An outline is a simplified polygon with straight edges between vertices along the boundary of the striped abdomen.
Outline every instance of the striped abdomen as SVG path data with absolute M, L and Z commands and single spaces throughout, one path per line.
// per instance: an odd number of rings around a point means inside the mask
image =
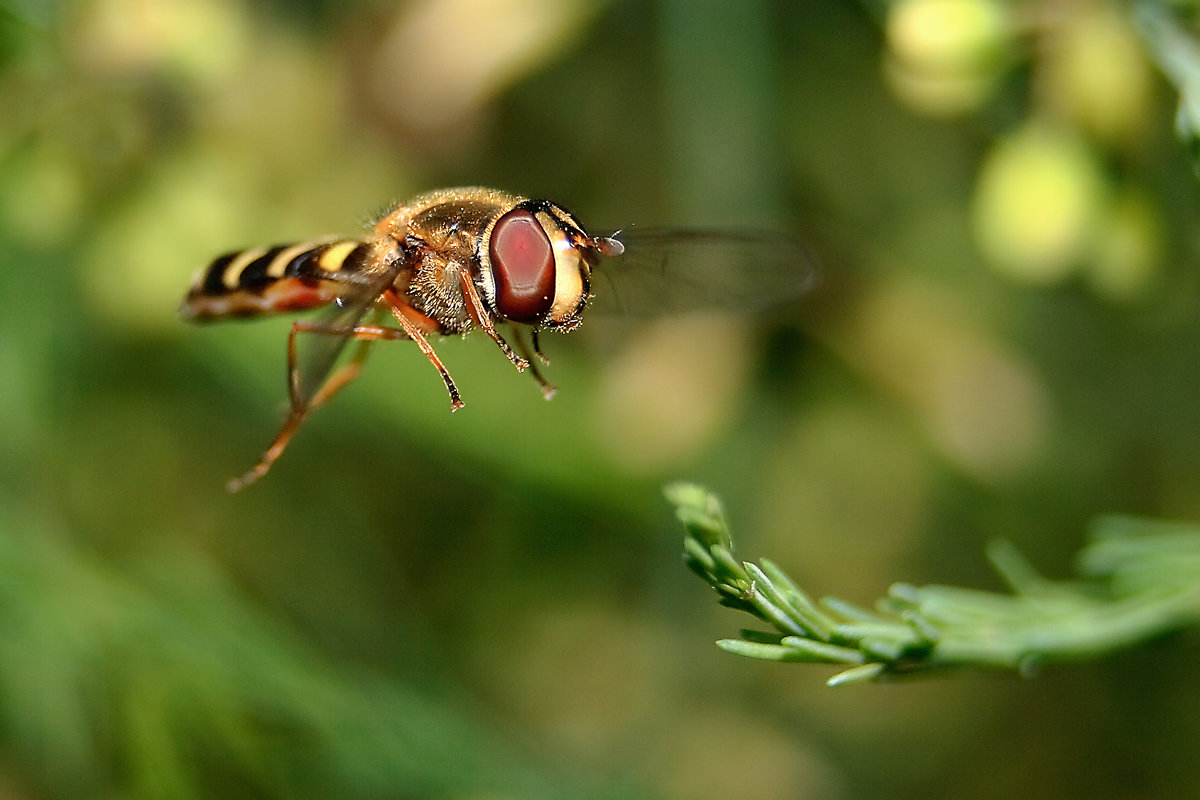
M 304 310 L 330 303 L 347 293 L 353 286 L 362 284 L 370 272 L 371 245 L 357 240 L 330 239 L 280 246 L 255 248 L 223 255 L 212 262 L 197 276 L 181 308 L 183 317 L 199 319 L 233 316 L 246 316 Z

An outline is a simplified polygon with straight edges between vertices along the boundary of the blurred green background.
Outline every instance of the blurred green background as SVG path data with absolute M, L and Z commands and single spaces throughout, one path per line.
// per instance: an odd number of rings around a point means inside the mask
M 1099 663 L 1052 669 L 1032 679 L 976 675 L 831 692 L 820 669 L 737 660 L 712 646 L 742 623 L 679 563 L 682 533 L 659 493 L 665 479 L 699 479 L 724 496 L 744 556 L 769 556 L 811 590 L 868 603 L 896 579 L 996 587 L 981 553 L 988 539 L 1007 536 L 1051 575 L 1065 575 L 1087 520 L 1104 511 L 1200 519 L 1199 185 L 1174 127 L 1176 96 L 1153 60 L 1188 75 L 1197 51 L 1132 24 L 1148 7 L 1096 1 L 906 0 L 899 2 L 500 0 L 240 2 L 236 0 L 6 0 L 0 7 L 0 797 L 9 798 L 455 798 L 1196 797 L 1200 790 L 1196 636 L 1184 633 Z M 770 314 L 589 321 L 577 335 L 544 338 L 559 396 L 549 403 L 482 338 L 439 344 L 468 406 L 452 418 L 438 378 L 412 346 L 377 347 L 364 377 L 309 421 L 267 479 L 234 497 L 222 485 L 254 463 L 283 418 L 285 320 L 189 327 L 174 312 L 197 268 L 229 248 L 361 230 L 377 208 L 427 189 L 469 182 L 561 201 L 598 233 L 635 225 L 756 225 L 794 233 L 816 252 L 824 273 L 818 291 Z

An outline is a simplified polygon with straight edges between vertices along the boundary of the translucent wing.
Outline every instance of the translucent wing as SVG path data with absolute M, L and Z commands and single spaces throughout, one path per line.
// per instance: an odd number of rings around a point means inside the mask
M 811 255 L 803 246 L 787 236 L 764 231 L 738 230 L 635 229 L 615 235 L 625 248 L 622 255 L 602 260 L 593 272 L 594 307 L 602 313 L 648 316 L 708 309 L 754 311 L 797 298 L 815 284 L 817 271 Z
M 319 331 L 301 333 L 295 337 L 295 385 L 298 399 L 304 408 L 308 408 L 332 371 L 352 337 L 353 330 L 374 307 L 376 301 L 407 265 L 408 261 L 400 259 L 381 271 L 344 273 L 345 289 L 331 305 L 314 322 L 313 327 Z

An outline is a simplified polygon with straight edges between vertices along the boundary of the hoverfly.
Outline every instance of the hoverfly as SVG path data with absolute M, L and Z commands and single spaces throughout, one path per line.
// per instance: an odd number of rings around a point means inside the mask
M 256 465 L 226 486 L 234 492 L 265 476 L 306 417 L 359 374 L 371 342 L 411 339 L 443 378 L 453 412 L 463 406 L 457 386 L 427 338 L 429 334 L 465 334 L 481 328 L 519 372 L 529 369 L 548 400 L 555 391 L 539 372 L 535 359 L 545 364 L 538 337 L 541 330 L 568 332 L 577 328 L 592 297 L 593 269 L 605 259 L 643 272 L 643 278 L 660 283 L 647 300 L 666 309 L 676 270 L 691 270 L 692 294 L 715 294 L 714 300 L 738 302 L 737 296 L 781 299 L 780 290 L 796 295 L 814 273 L 803 250 L 785 238 L 762 234 L 719 234 L 677 231 L 642 231 L 591 237 L 570 213 L 554 203 L 480 187 L 439 190 L 420 195 L 380 219 L 367 239 L 332 238 L 231 252 L 216 259 L 198 274 L 180 310 L 185 319 L 200 320 L 245 317 L 329 307 L 327 317 L 293 323 L 286 347 L 290 411 L 277 436 Z M 528 343 L 514 330 L 515 350 L 497 329 L 504 322 L 529 329 Z M 354 355 L 338 366 L 342 349 L 351 341 L 359 343 Z M 639 306 L 636 296 L 613 299 L 626 306 Z M 381 324 L 378 318 L 393 318 L 399 327 Z M 645 248 L 625 251 L 634 241 Z

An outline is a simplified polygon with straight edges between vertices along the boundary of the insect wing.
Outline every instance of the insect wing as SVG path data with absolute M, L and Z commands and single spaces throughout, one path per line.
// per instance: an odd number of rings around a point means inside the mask
M 385 290 L 392 284 L 407 262 L 399 259 L 380 272 L 359 273 L 349 277 L 345 290 L 313 324 L 311 330 L 295 337 L 295 357 L 296 371 L 293 377 L 296 396 L 303 408 L 308 408 L 326 381 L 354 334 L 354 330 Z
M 594 270 L 597 286 L 595 307 L 602 312 L 640 317 L 714 309 L 753 312 L 797 298 L 814 285 L 817 272 L 812 257 L 804 247 L 787 236 L 764 231 L 736 230 L 632 229 L 614 236 L 626 247 L 622 256 L 603 260 Z

